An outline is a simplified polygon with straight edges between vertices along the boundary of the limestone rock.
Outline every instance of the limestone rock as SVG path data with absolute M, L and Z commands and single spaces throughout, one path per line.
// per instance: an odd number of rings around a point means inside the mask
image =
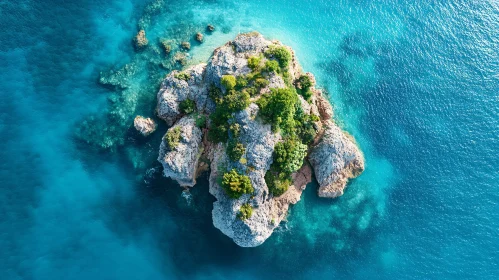
M 210 180 L 210 193 L 217 198 L 212 213 L 214 226 L 233 239 L 236 244 L 243 247 L 252 247 L 260 245 L 269 237 L 285 215 L 273 216 L 277 212 L 275 200 L 269 193 L 264 177 L 266 171 L 270 168 L 274 146 L 279 139 L 279 135 L 272 133 L 270 126 L 252 118 L 258 113 L 258 107 L 252 103 L 247 109 L 236 114 L 235 118 L 241 129 L 239 141 L 246 146 L 246 164 L 234 163 L 229 161 L 225 152 L 225 145 L 220 144 L 215 147 L 212 157 Z M 229 198 L 216 179 L 223 174 L 217 168 L 223 164 L 229 170 L 236 168 L 248 174 L 255 192 L 251 195 L 244 195 L 238 199 Z M 237 217 L 240 208 L 245 202 L 253 206 L 253 214 L 250 218 L 243 221 Z
M 328 101 L 322 94 L 322 92 L 317 90 L 313 90 L 315 91 L 314 95 L 315 101 L 314 103 L 316 104 L 318 112 L 321 118 L 322 119 L 327 121 L 332 119 L 333 114 L 333 110 L 330 103 Z
M 212 32 L 216 29 L 215 28 L 212 24 L 208 24 L 207 27 L 207 31 Z
M 320 186 L 318 191 L 319 197 L 328 197 L 333 198 L 342 195 L 349 179 L 357 177 L 364 169 L 364 159 L 362 154 L 352 139 L 345 134 L 338 126 L 331 121 L 326 121 L 323 135 L 316 146 L 312 150 L 309 156 L 309 160 L 313 167 L 315 172 L 315 176 Z
M 198 110 L 203 112 L 207 101 L 208 91 L 203 79 L 206 64 L 199 64 L 184 71 L 182 71 L 190 75 L 190 79 L 186 81 L 182 79 L 177 78 L 178 71 L 174 71 L 168 75 L 161 85 L 161 87 L 157 95 L 157 112 L 159 117 L 167 122 L 170 126 L 180 117 L 181 113 L 179 109 L 179 103 L 187 99 L 190 99 L 194 101 Z
M 171 150 L 164 136 L 161 143 L 158 160 L 163 166 L 163 173 L 165 177 L 169 177 L 178 182 L 182 186 L 186 186 L 191 187 L 195 185 L 196 181 L 196 169 L 198 165 L 198 161 L 202 151 L 202 131 L 196 126 L 195 121 L 192 117 L 186 116 L 177 122 L 177 124 L 169 129 L 169 131 L 177 127 L 180 128 L 181 133 L 179 144 Z
M 157 128 L 157 124 L 150 118 L 145 118 L 141 116 L 136 116 L 134 120 L 134 126 L 142 135 L 147 136 L 154 132 Z
M 170 73 L 164 80 L 158 93 L 157 114 L 169 124 L 183 127 L 181 144 L 173 150 L 169 150 L 164 139 L 161 145 L 159 161 L 163 163 L 165 176 L 172 177 L 184 186 L 191 186 L 195 184 L 196 171 L 207 166 L 197 162 L 203 149 L 203 162 L 210 162 L 209 192 L 216 198 L 213 207 L 212 216 L 214 225 L 237 244 L 244 247 L 252 247 L 260 245 L 267 239 L 286 216 L 290 205 L 298 202 L 305 187 L 312 179 L 312 167 L 320 185 L 319 196 L 334 197 L 342 194 L 348 179 L 357 176 L 364 168 L 364 161 L 361 153 L 353 141 L 331 120 L 333 113 L 331 106 L 320 90 L 312 86 L 313 95 L 308 102 L 299 96 L 301 107 L 304 113 L 319 116 L 321 120 L 314 122 L 314 127 L 319 133 L 309 155 L 310 165 L 306 161 L 300 169 L 292 175 L 293 183 L 284 194 L 275 198 L 269 191 L 264 178 L 272 163 L 275 144 L 282 140 L 280 133 L 273 133 L 269 124 L 265 124 L 257 115 L 260 108 L 252 102 L 247 108 L 232 115 L 230 119 L 231 124 L 237 123 L 240 127 L 237 141 L 245 146 L 245 153 L 237 163 L 229 160 L 226 150 L 227 144 L 210 143 L 205 136 L 202 142 L 202 131 L 194 125 L 192 117 L 184 117 L 175 124 L 182 115 L 179 110 L 179 104 L 188 98 L 195 102 L 198 113 L 208 115 L 214 110 L 215 104 L 208 96 L 208 88 L 213 84 L 225 91 L 220 82 L 221 76 L 230 74 L 236 76 L 249 74 L 252 70 L 248 67 L 247 60 L 250 56 L 261 55 L 273 44 L 283 46 L 280 42 L 267 40 L 260 34 L 253 32 L 239 35 L 233 40 L 215 50 L 207 65 L 203 64 L 191 67 L 183 72 L 189 75 L 178 75 L 177 71 Z M 233 169 L 248 176 L 254 189 L 253 194 L 245 194 L 237 199 L 229 198 L 218 182 L 223 173 Z M 261 90 L 259 94 L 266 94 L 272 88 L 283 88 L 287 86 L 283 78 L 275 73 L 265 74 L 270 84 Z M 292 49 L 287 47 L 293 55 L 289 65 L 289 78 L 286 82 L 294 81 L 303 73 Z M 247 203 L 253 207 L 253 214 L 243 221 L 237 217 L 242 205 Z M 312 74 L 307 73 L 311 78 L 315 86 L 315 79 Z M 253 102 L 260 97 L 256 95 L 251 98 Z

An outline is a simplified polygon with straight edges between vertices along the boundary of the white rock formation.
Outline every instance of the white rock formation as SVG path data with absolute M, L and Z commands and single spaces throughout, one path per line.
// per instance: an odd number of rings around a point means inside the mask
M 196 181 L 196 171 L 199 158 L 202 152 L 202 131 L 196 125 L 195 120 L 191 117 L 184 117 L 168 130 L 169 131 L 180 127 L 181 135 L 179 144 L 173 149 L 169 147 L 164 136 L 160 146 L 160 150 L 158 160 L 163 166 L 163 173 L 165 177 L 169 177 L 177 181 L 182 186 L 186 186 L 191 187 L 195 185 Z
M 157 128 L 157 124 L 150 118 L 145 118 L 141 116 L 136 116 L 134 120 L 134 126 L 142 135 L 147 136 L 154 132 Z
M 208 90 L 203 76 L 205 72 L 206 64 L 198 64 L 200 65 L 193 66 L 182 72 L 189 74 L 190 75 L 190 79 L 186 81 L 175 77 L 180 73 L 178 71 L 174 71 L 169 74 L 162 83 L 159 91 L 157 95 L 157 112 L 159 117 L 163 119 L 171 126 L 181 115 L 179 108 L 179 103 L 187 99 L 190 99 L 194 101 L 198 111 L 203 112 L 206 105 L 208 94 Z
M 312 150 L 309 156 L 309 160 L 313 167 L 315 172 L 315 176 L 320 186 L 318 193 L 320 197 L 328 197 L 333 198 L 342 195 L 346 186 L 348 179 L 357 177 L 364 169 L 364 160 L 362 154 L 356 145 L 336 124 L 331 121 L 325 121 L 324 132 L 318 144 Z

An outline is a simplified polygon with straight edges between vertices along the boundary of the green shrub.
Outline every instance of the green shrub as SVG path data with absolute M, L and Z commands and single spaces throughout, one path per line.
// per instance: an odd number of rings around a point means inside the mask
M 220 88 L 219 88 L 213 84 L 212 84 L 208 90 L 208 95 L 217 105 L 222 103 L 223 99 L 223 94 Z
M 313 85 L 312 82 L 312 81 L 309 76 L 304 74 L 303 76 L 302 74 L 298 80 L 301 89 L 308 89 Z
M 175 126 L 177 127 L 170 128 L 167 132 L 165 136 L 165 139 L 170 149 L 173 150 L 177 147 L 180 141 L 181 137 L 181 130 L 179 126 Z
M 308 75 L 302 75 L 298 80 L 299 88 L 298 90 L 299 94 L 303 96 L 305 100 L 309 100 L 312 97 L 313 93 L 310 89 L 313 86 L 312 81 Z
M 247 86 L 248 84 L 248 80 L 243 76 L 241 75 L 236 78 L 236 87 L 234 88 L 239 89 L 241 89 Z
M 280 174 L 276 172 L 271 169 L 266 173 L 264 178 L 270 193 L 275 197 L 276 197 L 280 196 L 286 192 L 291 184 L 291 178 L 288 177 L 290 176 L 283 176 L 283 174 Z
M 303 89 L 299 91 L 300 95 L 303 96 L 304 99 L 308 101 L 309 101 L 312 96 L 313 96 L 313 92 L 310 89 L 304 90 Z
M 250 73 L 246 75 L 246 79 L 249 81 L 247 82 L 254 81 L 259 78 L 263 78 L 263 76 L 261 72 L 252 72 L 254 73 Z
M 179 106 L 180 112 L 184 113 L 185 114 L 189 114 L 194 112 L 196 108 L 196 105 L 194 101 L 190 99 L 183 100 L 185 101 L 180 102 Z
M 250 97 L 252 97 L 258 94 L 259 92 L 259 90 L 257 88 L 253 87 L 246 87 L 248 88 L 244 88 L 242 91 L 247 93 Z
M 243 110 L 250 105 L 250 97 L 248 93 L 243 91 L 239 91 L 231 90 L 228 95 L 225 96 L 223 104 L 221 104 L 221 106 L 231 113 Z
M 261 78 L 257 78 L 254 82 L 254 86 L 259 89 L 264 88 L 269 85 L 269 81 L 267 79 Z
M 208 134 L 210 141 L 217 143 L 226 142 L 228 138 L 229 124 L 229 120 L 233 113 L 245 109 L 250 103 L 250 97 L 248 93 L 244 91 L 238 92 L 240 91 L 230 90 L 226 96 L 216 97 L 217 101 L 216 100 L 217 105 L 215 110 L 210 116 L 211 121 L 211 125 L 210 130 Z M 212 90 L 211 96 L 212 95 L 218 94 L 218 91 Z
M 258 71 L 260 68 L 261 57 L 257 56 L 251 56 L 250 58 L 249 56 L 247 63 L 248 61 L 248 67 L 254 71 Z
M 230 132 L 231 133 L 233 138 L 235 138 L 239 137 L 240 131 L 240 125 L 238 123 L 234 123 L 232 124 L 231 124 L 229 128 Z
M 274 160 L 273 164 L 278 172 L 281 172 L 289 175 L 301 168 L 303 164 L 303 160 L 307 153 L 307 145 L 302 144 L 298 139 L 293 139 L 287 138 L 284 142 L 280 142 L 276 144 L 274 151 Z
M 274 131 L 278 129 L 283 129 L 285 133 L 292 133 L 294 126 L 294 115 L 298 101 L 297 95 L 293 88 L 277 89 L 272 88 L 270 94 L 262 96 L 257 102 L 257 104 L 261 109 L 259 114 L 265 122 L 272 124 Z
M 292 79 L 290 73 L 288 71 L 284 71 L 282 74 L 283 79 L 286 85 L 286 86 L 290 87 L 294 86 L 292 84 Z
M 199 115 L 199 114 L 195 116 L 195 120 L 196 126 L 200 128 L 204 128 L 206 125 L 206 116 L 204 115 Z
M 302 143 L 307 145 L 311 143 L 315 139 L 317 132 L 314 123 L 320 120 L 318 116 L 311 114 L 305 114 L 301 106 L 297 106 L 294 117 L 295 121 L 295 126 L 294 131 L 297 136 L 301 139 Z
M 317 132 L 312 123 L 304 123 L 296 126 L 296 133 L 297 135 L 305 145 L 307 145 L 311 143 L 315 138 L 317 134 Z
M 222 178 L 222 187 L 226 193 L 230 198 L 236 199 L 240 198 L 244 194 L 250 194 L 254 192 L 254 189 L 248 176 L 243 175 L 238 173 L 234 168 L 231 171 L 224 174 Z
M 221 79 L 221 83 L 226 89 L 227 90 L 233 90 L 236 85 L 236 78 L 232 75 L 223 75 Z
M 250 218 L 252 215 L 253 209 L 251 205 L 248 203 L 246 203 L 241 206 L 238 214 L 237 215 L 238 218 L 243 221 Z
M 266 52 L 265 50 L 265 55 L 269 58 L 273 57 L 274 58 L 279 62 L 280 67 L 284 68 L 288 67 L 290 61 L 292 57 L 291 54 L 287 48 L 283 46 L 271 46 Z
M 246 149 L 242 143 L 238 143 L 236 140 L 232 140 L 231 142 L 230 140 L 227 146 L 227 154 L 230 160 L 234 162 L 239 161 L 244 154 L 246 150 Z
M 186 81 L 190 80 L 191 76 L 189 73 L 184 72 L 180 72 L 178 73 L 177 73 L 173 76 L 177 79 Z
M 227 127 L 223 125 L 212 125 L 209 130 L 208 135 L 208 140 L 214 143 L 226 142 L 228 138 Z
M 273 60 L 267 60 L 265 64 L 265 71 L 269 72 L 274 72 L 278 73 L 280 68 L 278 62 Z

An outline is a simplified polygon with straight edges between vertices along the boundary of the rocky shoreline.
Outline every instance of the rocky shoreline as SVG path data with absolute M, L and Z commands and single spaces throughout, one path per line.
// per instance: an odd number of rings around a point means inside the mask
M 170 126 L 161 143 L 158 160 L 163 166 L 163 175 L 176 180 L 182 187 L 194 187 L 200 169 L 207 169 L 206 163 L 201 158 L 209 159 L 209 191 L 215 198 L 212 214 L 214 225 L 241 247 L 254 247 L 263 243 L 286 216 L 290 204 L 298 203 L 302 192 L 315 175 L 319 185 L 318 195 L 322 197 L 336 197 L 342 195 L 349 179 L 357 177 L 364 169 L 363 155 L 351 137 L 347 136 L 332 120 L 333 112 L 331 106 L 320 89 L 316 89 L 314 76 L 310 73 L 303 73 L 292 49 L 276 41 L 267 40 L 257 32 L 238 35 L 234 40 L 216 49 L 208 63 L 193 66 L 183 71 L 173 71 L 165 78 L 157 95 L 157 115 Z M 146 136 L 150 130 L 144 129 L 143 119 L 138 119 L 136 127 Z

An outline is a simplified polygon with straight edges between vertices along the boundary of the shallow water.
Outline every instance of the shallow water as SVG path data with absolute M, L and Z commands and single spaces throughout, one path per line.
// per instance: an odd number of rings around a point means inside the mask
M 0 1 L 0 130 L 3 142 L 0 170 L 0 272 L 3 279 L 160 279 L 164 278 L 243 279 L 286 277 L 300 279 L 318 278 L 378 279 L 496 279 L 499 274 L 499 157 L 499 5 L 493 1 L 376 1 L 214 1 L 105 1 L 90 0 L 73 2 L 47 1 Z M 305 71 L 313 72 L 335 106 L 335 120 L 356 138 L 366 157 L 366 172 L 351 182 L 344 196 L 334 200 L 316 198 L 316 185 L 310 184 L 298 204 L 292 207 L 288 219 L 261 247 L 241 249 L 211 225 L 212 197 L 208 194 L 206 174 L 192 191 L 193 201 L 189 206 L 181 194 L 181 188 L 149 168 L 157 168 L 156 155 L 165 125 L 145 141 L 128 128 L 135 114 L 153 116 L 155 95 L 160 79 L 174 67 L 159 47 L 159 38 L 190 40 L 192 45 L 188 65 L 206 61 L 214 49 L 240 33 L 254 30 L 293 47 Z M 151 46 L 145 52 L 135 53 L 131 41 L 139 25 L 145 28 Z M 119 80 L 123 88 L 99 85 L 100 72 L 117 71 L 128 65 Z M 196 44 L 192 36 L 211 22 L 218 28 L 213 34 L 205 34 L 205 43 Z M 103 143 L 110 144 L 109 150 L 96 148 Z

